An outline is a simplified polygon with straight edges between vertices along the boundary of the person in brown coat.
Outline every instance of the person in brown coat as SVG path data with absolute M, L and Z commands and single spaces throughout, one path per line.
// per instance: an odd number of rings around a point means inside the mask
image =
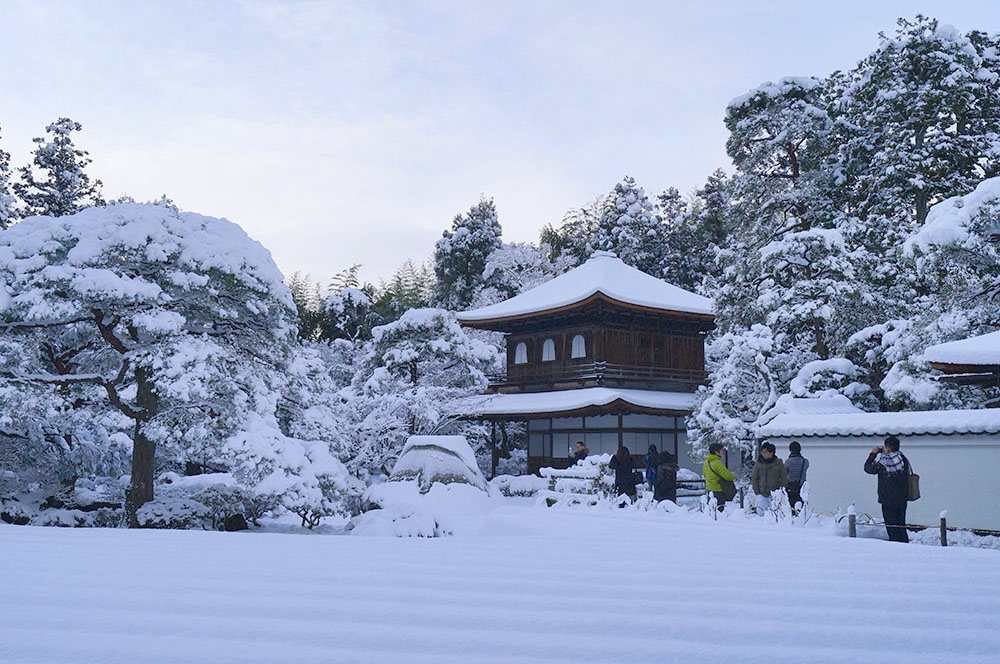
M 773 491 L 786 487 L 788 483 L 785 465 L 775 454 L 776 449 L 773 444 L 766 442 L 761 445 L 760 456 L 752 471 L 752 488 L 756 496 L 756 503 L 758 511 L 762 512 L 771 509 L 772 505 L 771 495 Z

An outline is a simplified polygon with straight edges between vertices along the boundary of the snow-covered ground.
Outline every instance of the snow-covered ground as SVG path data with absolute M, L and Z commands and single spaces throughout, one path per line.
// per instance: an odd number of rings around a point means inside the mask
M 0 662 L 240 662 L 603 662 L 995 662 L 1000 648 L 1000 553 L 995 551 L 893 544 L 878 540 L 834 537 L 828 529 L 709 520 L 699 514 L 646 514 L 623 511 L 531 507 L 530 499 L 505 499 L 483 516 L 480 534 L 435 539 L 182 531 L 78 529 L 0 526 Z

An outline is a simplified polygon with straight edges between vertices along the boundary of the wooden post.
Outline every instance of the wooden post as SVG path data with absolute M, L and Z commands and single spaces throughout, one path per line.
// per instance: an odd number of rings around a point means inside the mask
M 852 538 L 856 538 L 856 508 L 852 503 L 848 509 L 848 536 Z
M 490 440 L 491 458 L 491 472 L 490 479 L 496 478 L 497 460 L 496 437 L 496 421 L 492 419 L 491 424 Z
M 941 546 L 945 547 L 948 546 L 947 539 L 947 524 L 946 522 L 947 510 L 945 510 L 940 513 L 940 536 Z

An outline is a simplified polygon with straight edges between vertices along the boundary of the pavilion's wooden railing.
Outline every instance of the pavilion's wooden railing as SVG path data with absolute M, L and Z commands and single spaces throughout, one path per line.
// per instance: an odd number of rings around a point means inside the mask
M 489 377 L 491 387 L 496 388 L 529 384 L 545 384 L 573 382 L 602 384 L 606 382 L 625 383 L 631 382 L 642 383 L 678 383 L 693 386 L 703 383 L 705 379 L 705 371 L 698 369 L 683 369 L 648 366 L 614 364 L 606 362 L 593 362 L 584 364 L 533 367 L 514 371 L 507 374 L 497 374 Z

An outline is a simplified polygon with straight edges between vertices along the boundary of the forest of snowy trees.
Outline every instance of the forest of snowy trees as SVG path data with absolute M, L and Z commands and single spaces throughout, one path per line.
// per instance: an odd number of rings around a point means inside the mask
M 409 434 L 462 433 L 481 454 L 486 449 L 483 426 L 459 418 L 466 400 L 484 391 L 489 373 L 503 370 L 501 335 L 462 330 L 453 312 L 504 300 L 579 265 L 595 250 L 609 250 L 640 270 L 715 299 L 719 325 L 706 344 L 709 378 L 688 421 L 689 439 L 698 452 L 716 440 L 735 450 L 750 450 L 756 420 L 786 394 L 807 398 L 838 392 L 867 410 L 981 407 L 998 396 L 978 387 L 941 388 L 919 356 L 925 346 L 998 329 L 999 253 L 989 234 L 1000 224 L 1000 41 L 980 31 L 962 34 L 927 17 L 904 20 L 850 71 L 769 81 L 731 101 L 724 114 L 732 165 L 709 174 L 701 187 L 687 195 L 670 186 L 655 195 L 627 176 L 591 201 L 540 230 L 539 243 L 504 243 L 497 203 L 485 197 L 455 217 L 422 264 L 407 262 L 386 283 L 362 283 L 353 265 L 324 285 L 297 273 L 284 279 L 265 249 L 232 223 L 180 211 L 166 198 L 151 204 L 103 200 L 101 182 L 88 176 L 89 156 L 72 143 L 80 124 L 62 117 L 37 140 L 32 164 L 12 172 L 9 154 L 0 150 L 0 245 L 0 505 L 5 520 L 20 519 L 14 495 L 33 491 L 55 496 L 69 508 L 83 489 L 102 497 L 103 522 L 167 526 L 236 510 L 251 520 L 277 508 L 295 512 L 307 526 L 330 514 L 350 512 L 365 485 L 388 472 Z M 181 476 L 192 468 L 227 474 L 227 489 L 184 487 Z M 951 232 L 927 232 L 948 207 Z M 518 445 L 516 431 L 505 432 L 505 452 Z

